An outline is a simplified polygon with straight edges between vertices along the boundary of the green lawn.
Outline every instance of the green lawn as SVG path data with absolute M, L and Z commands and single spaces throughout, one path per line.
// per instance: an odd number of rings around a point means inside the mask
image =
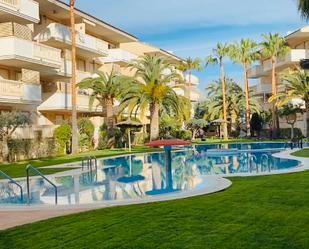
M 304 157 L 305 157 L 309 158 L 309 149 L 305 149 L 292 153 L 293 156 Z
M 137 249 L 146 248 L 190 248 L 223 249 L 305 249 L 309 247 L 309 172 L 303 172 L 294 174 L 260 177 L 238 178 L 232 178 L 233 186 L 226 191 L 210 195 L 166 202 L 110 208 L 57 218 L 0 232 L 0 248 L 14 248 L 18 249 L 29 248 L 33 249 L 40 248 L 127 248 Z
M 130 154 L 129 150 L 123 149 L 109 149 L 111 150 L 92 151 L 94 152 L 81 153 L 77 155 L 69 155 L 58 157 L 48 158 L 37 160 L 25 161 L 9 164 L 4 164 L 0 165 L 0 170 L 4 171 L 4 172 L 12 177 L 21 177 L 25 176 L 25 168 L 29 163 L 36 167 L 40 168 L 41 167 L 61 164 L 81 161 L 84 157 L 89 156 L 95 156 L 98 158 L 113 156 L 126 154 Z M 146 147 L 137 147 L 132 149 L 132 153 L 141 153 L 155 151 L 160 150 Z M 40 169 L 41 172 L 45 174 L 50 174 L 58 172 L 66 171 L 68 169 Z

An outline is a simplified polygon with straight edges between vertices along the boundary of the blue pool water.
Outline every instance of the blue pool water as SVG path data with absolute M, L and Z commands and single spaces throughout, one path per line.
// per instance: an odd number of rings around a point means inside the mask
M 85 172 L 78 171 L 75 173 L 67 172 L 62 176 L 51 175 L 47 177 L 57 185 L 58 193 L 58 204 L 62 205 L 73 204 L 86 204 L 114 200 L 137 199 L 160 194 L 165 194 L 177 191 L 185 191 L 208 186 L 203 176 L 212 175 L 230 175 L 240 173 L 247 173 L 266 172 L 291 168 L 299 166 L 299 162 L 294 160 L 279 159 L 272 157 L 272 154 L 285 148 L 283 143 L 250 143 L 246 144 L 212 145 L 198 145 L 191 148 L 186 148 L 180 151 L 176 151 L 172 153 L 172 169 L 166 169 L 164 162 L 164 153 L 156 153 L 117 157 L 109 159 L 103 159 L 98 161 L 98 170 L 91 172 Z M 31 198 L 31 203 L 36 204 L 54 204 L 55 200 L 54 195 L 54 189 L 45 181 L 41 178 L 32 178 L 30 182 Z M 20 201 L 19 190 L 15 185 L 2 181 L 0 184 L 0 205 L 11 204 L 15 203 L 20 204 L 25 202 L 27 196 L 24 196 L 24 201 Z M 225 153 L 224 155 L 220 152 L 212 154 L 208 153 L 214 149 L 232 149 L 233 153 Z M 26 180 L 19 180 L 26 194 Z

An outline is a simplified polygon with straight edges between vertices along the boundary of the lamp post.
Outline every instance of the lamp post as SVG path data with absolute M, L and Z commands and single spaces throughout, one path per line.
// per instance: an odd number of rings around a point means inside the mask
M 74 154 L 78 153 L 78 136 L 77 121 L 77 117 L 76 96 L 76 43 L 75 45 L 76 41 L 75 20 L 75 16 L 74 12 L 75 0 L 70 0 L 70 10 L 71 30 L 71 43 L 72 75 L 71 88 L 72 108 L 72 114 L 71 118 L 72 130 L 72 153 Z

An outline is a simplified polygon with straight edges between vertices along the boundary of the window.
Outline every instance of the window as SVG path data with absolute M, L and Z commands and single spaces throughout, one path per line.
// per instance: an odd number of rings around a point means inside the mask
M 77 70 L 81 71 L 86 72 L 86 61 L 81 59 L 77 59 Z

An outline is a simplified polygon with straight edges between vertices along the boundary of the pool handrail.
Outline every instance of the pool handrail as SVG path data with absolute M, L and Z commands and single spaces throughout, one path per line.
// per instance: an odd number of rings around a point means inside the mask
M 268 171 L 271 172 L 271 168 L 270 161 L 271 160 L 268 154 L 263 154 L 261 157 L 261 170 L 262 168 L 263 159 L 266 158 L 266 162 L 268 163 L 267 167 L 268 165 Z
M 58 202 L 58 195 L 57 186 L 52 182 L 37 169 L 30 164 L 26 166 L 27 184 L 27 200 L 28 206 L 30 203 L 30 179 L 29 172 L 30 170 L 36 174 L 36 175 L 40 176 L 50 184 L 54 188 L 55 192 L 55 203 L 57 206 Z
M 251 174 L 252 172 L 252 165 L 253 167 L 252 163 L 254 162 L 256 167 L 256 172 L 259 173 L 259 171 L 257 161 L 257 157 L 254 155 L 250 155 L 249 158 L 250 172 Z
M 1 175 L 5 178 L 9 180 L 9 183 L 15 184 L 20 190 L 20 198 L 22 202 L 23 200 L 23 189 L 21 185 L 8 175 L 2 171 L 0 169 L 0 175 Z

